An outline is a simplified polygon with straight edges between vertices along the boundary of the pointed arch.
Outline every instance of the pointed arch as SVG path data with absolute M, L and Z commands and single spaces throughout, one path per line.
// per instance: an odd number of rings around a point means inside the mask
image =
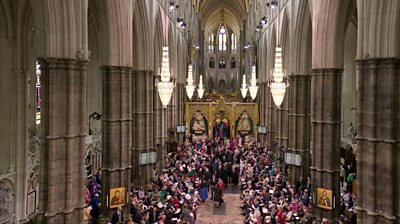
M 356 5 L 356 1 L 346 1 L 342 2 L 338 1 L 317 1 L 313 3 L 312 28 L 312 36 L 313 40 L 312 45 L 312 68 L 343 68 L 343 57 L 344 45 L 345 31 L 349 22 L 349 19 L 353 10 Z
M 283 63 L 283 67 L 286 68 L 288 73 L 291 66 L 290 65 L 290 54 L 291 48 L 290 41 L 291 43 L 290 32 L 288 14 L 286 8 L 285 8 L 282 15 L 281 31 L 280 36 L 280 46 L 282 49 L 282 55 Z
M 135 69 L 145 70 L 149 68 L 149 52 L 153 52 L 147 48 L 153 46 L 148 44 L 148 40 L 151 40 L 149 33 L 149 29 L 148 14 L 146 6 L 146 2 L 143 0 L 137 0 L 135 6 L 134 10 L 133 27 L 133 51 L 135 56 L 133 60 L 133 64 Z
M 287 36 L 289 36 L 289 21 L 288 14 L 286 6 L 283 10 L 283 11 L 280 16 L 280 19 L 281 21 L 279 25 L 279 31 L 278 35 L 280 36 L 277 36 L 278 40 L 277 44 L 282 47 L 283 47 L 284 44 L 286 40 Z
M 267 55 L 270 57 L 267 57 L 267 79 L 270 79 L 271 77 L 271 72 L 270 72 L 274 67 L 275 49 L 277 45 L 276 44 L 276 26 L 272 26 L 272 28 L 270 31 L 269 40 L 267 40 L 267 45 L 269 48 L 267 47 Z
M 9 37 L 14 36 L 14 28 L 13 24 L 15 24 L 14 19 L 15 21 L 14 17 L 12 7 L 10 4 L 10 1 L 0 1 L 0 9 L 2 13 L 0 13 L 0 14 L 4 15 L 4 16 L 6 27 L 5 26 L 6 36 Z
M 292 60 L 293 58 L 292 72 L 295 74 L 309 74 L 311 67 L 311 38 L 312 34 L 311 25 L 311 16 L 310 7 L 308 1 L 300 1 L 294 28 L 295 30 L 293 38 L 293 42 L 292 47 L 293 45 Z
M 154 43 L 155 41 L 154 50 L 154 67 L 156 74 L 161 65 L 161 58 L 163 42 L 163 36 L 162 17 L 160 9 L 158 8 L 155 19 L 154 34 Z
M 79 58 L 87 58 L 88 54 L 87 43 L 87 13 L 88 5 L 87 1 L 63 1 L 39 0 L 32 3 L 33 14 L 35 25 L 35 39 L 37 40 L 35 46 L 39 56 L 69 58 L 76 58 L 79 53 Z

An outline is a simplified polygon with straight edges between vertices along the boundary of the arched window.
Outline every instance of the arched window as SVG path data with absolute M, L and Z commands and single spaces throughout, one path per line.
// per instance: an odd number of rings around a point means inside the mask
M 36 124 L 40 124 L 41 118 L 41 114 L 40 110 L 41 106 L 41 88 L 40 77 L 41 73 L 39 64 L 40 63 L 36 62 L 36 89 L 35 104 L 36 108 L 35 106 L 36 120 Z
M 226 30 L 223 24 L 220 27 L 218 41 L 219 39 L 219 50 L 222 51 L 226 51 L 227 49 L 227 37 Z
M 209 45 L 208 44 L 208 49 L 211 53 L 214 49 L 214 35 L 212 32 L 209 36 L 209 41 L 208 39 Z
M 234 51 L 236 50 L 236 43 L 237 45 L 236 40 L 236 36 L 233 32 L 231 35 L 231 50 Z

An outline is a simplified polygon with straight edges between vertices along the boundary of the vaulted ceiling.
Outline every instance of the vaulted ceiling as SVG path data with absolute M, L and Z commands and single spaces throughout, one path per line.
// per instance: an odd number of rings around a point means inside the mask
M 195 0 L 194 2 L 196 9 L 197 13 L 201 16 L 202 22 L 202 26 L 204 30 L 206 35 L 212 30 L 217 29 L 221 23 L 222 17 L 223 16 L 224 24 L 228 27 L 232 29 L 238 36 L 243 25 L 243 21 L 250 7 L 251 0 Z

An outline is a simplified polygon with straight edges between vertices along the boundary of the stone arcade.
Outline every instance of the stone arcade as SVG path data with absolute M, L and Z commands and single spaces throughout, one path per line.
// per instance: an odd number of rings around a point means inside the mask
M 357 177 L 350 182 L 357 197 L 357 222 L 364 224 L 376 223 L 399 224 L 400 220 L 400 87 L 399 75 L 400 42 L 400 0 L 124 0 L 0 0 L 0 100 L 2 111 L 0 118 L 0 223 L 83 223 L 83 211 L 86 206 L 84 190 L 88 180 L 98 173 L 102 174 L 101 201 L 106 202 L 111 188 L 150 184 L 154 170 L 162 170 L 167 156 L 189 134 L 203 137 L 221 135 L 228 139 L 242 135 L 254 136 L 288 166 L 290 183 L 296 184 L 300 177 L 311 177 L 312 197 L 316 196 L 317 188 L 330 189 L 335 199 L 332 210 L 320 208 L 314 200 L 312 214 L 319 223 L 325 218 L 334 224 L 340 215 L 341 165 Z M 165 107 L 160 100 L 157 84 L 160 80 L 162 46 L 169 46 L 169 61 L 174 88 L 169 104 Z M 285 71 L 283 82 L 287 84 L 282 105 L 276 107 L 270 89 L 277 47 L 282 47 L 282 64 Z M 193 66 L 193 80 L 197 88 L 202 75 L 205 88 L 204 97 L 200 98 L 195 90 L 192 99 L 188 99 L 185 87 L 189 63 Z M 249 94 L 241 95 L 240 86 L 249 87 L 252 66 L 256 66 L 258 93 L 254 101 Z M 110 220 L 113 210 L 102 204 L 102 221 Z M 185 125 L 185 133 L 176 130 Z M 259 129 L 266 128 L 265 133 L 258 133 Z

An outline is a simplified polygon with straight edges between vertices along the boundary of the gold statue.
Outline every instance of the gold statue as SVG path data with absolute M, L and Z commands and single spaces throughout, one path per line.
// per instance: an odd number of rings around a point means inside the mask
M 204 117 L 201 113 L 200 111 L 196 111 L 194 115 L 194 122 L 192 127 L 193 131 L 197 134 L 203 134 L 205 131 L 205 126 Z
M 249 122 L 249 117 L 246 111 L 244 111 L 240 117 L 237 130 L 241 133 L 244 134 L 248 134 L 250 132 L 251 128 L 250 121 Z

